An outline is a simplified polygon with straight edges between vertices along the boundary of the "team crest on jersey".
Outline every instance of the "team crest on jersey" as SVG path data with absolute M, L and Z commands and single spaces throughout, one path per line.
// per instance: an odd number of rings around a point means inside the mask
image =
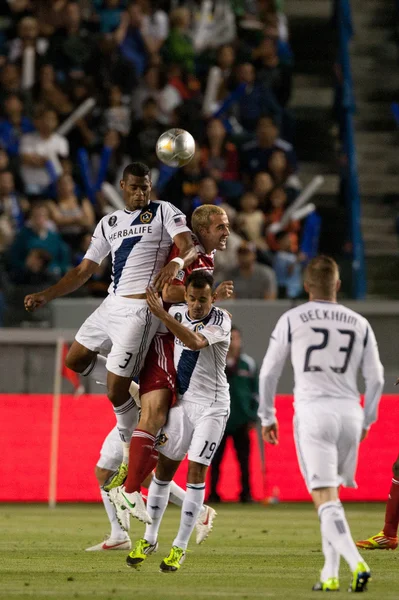
M 180 323 L 182 322 L 182 314 L 180 313 L 176 313 L 175 315 L 175 319 Z
M 114 215 L 109 218 L 108 223 L 110 227 L 114 227 L 116 225 L 117 221 L 117 216 Z
M 140 220 L 141 222 L 146 224 L 150 222 L 152 220 L 153 216 L 152 212 L 148 211 L 146 211 L 140 215 Z
M 195 332 L 199 332 L 204 329 L 204 325 L 203 323 L 199 323 L 195 326 L 194 330 Z
M 168 440 L 168 436 L 164 433 L 162 433 L 157 437 L 156 441 L 156 445 L 159 446 L 164 446 Z

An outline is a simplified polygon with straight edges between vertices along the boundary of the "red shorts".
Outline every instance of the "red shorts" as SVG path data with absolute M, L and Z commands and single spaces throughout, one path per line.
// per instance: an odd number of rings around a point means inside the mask
M 153 339 L 145 359 L 144 365 L 140 373 L 139 379 L 140 395 L 143 395 L 152 391 L 163 389 L 168 389 L 172 392 L 173 398 L 172 404 L 175 400 L 175 387 L 176 373 L 174 365 L 174 336 L 170 333 L 166 333 L 158 334 L 157 332 Z

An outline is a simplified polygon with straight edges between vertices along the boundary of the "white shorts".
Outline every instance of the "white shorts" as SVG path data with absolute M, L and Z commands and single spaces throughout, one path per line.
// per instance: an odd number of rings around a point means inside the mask
M 360 406 L 354 405 L 346 410 L 339 410 L 333 403 L 329 406 L 311 404 L 297 410 L 294 419 L 294 435 L 299 465 L 309 491 L 323 487 L 338 487 L 342 485 L 349 487 L 357 487 L 355 480 L 359 444 L 363 425 L 363 412 Z
M 122 462 L 123 456 L 123 451 L 122 444 L 117 427 L 115 426 L 108 434 L 105 439 L 102 446 L 99 459 L 97 463 L 98 467 L 112 471 L 116 471 Z
M 146 354 L 160 322 L 149 310 L 145 299 L 132 299 L 119 296 L 109 295 L 95 311 L 84 322 L 75 337 L 76 341 L 90 350 L 106 355 L 109 350 L 106 366 L 108 371 L 120 376 L 130 378 L 137 377 L 143 365 Z
M 188 460 L 209 466 L 223 436 L 229 413 L 229 406 L 209 406 L 186 401 L 183 400 L 170 409 L 167 422 L 159 437 L 158 451 L 173 461 L 181 461 L 188 454 Z

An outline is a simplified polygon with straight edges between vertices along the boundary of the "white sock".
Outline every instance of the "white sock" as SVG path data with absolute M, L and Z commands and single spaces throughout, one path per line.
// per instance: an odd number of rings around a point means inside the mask
M 128 537 L 126 532 L 121 528 L 117 519 L 115 509 L 107 494 L 104 490 L 100 488 L 101 495 L 104 507 L 111 525 L 111 533 L 110 537 L 114 540 L 120 540 L 125 539 Z
M 330 501 L 321 505 L 318 510 L 318 514 L 320 519 L 322 536 L 329 541 L 337 553 L 343 557 L 349 565 L 351 571 L 356 570 L 358 562 L 364 562 L 353 541 L 342 504 L 338 501 Z
M 177 546 L 185 550 L 203 505 L 205 494 L 205 483 L 195 484 L 188 483 L 185 497 L 182 505 L 180 526 L 176 537 L 173 543 L 173 546 Z
M 170 486 L 170 491 L 169 502 L 178 506 L 181 507 L 183 504 L 184 499 L 186 495 L 186 491 L 175 483 L 174 481 L 171 481 Z M 204 505 L 203 505 L 201 509 L 201 511 L 205 511 L 206 509 Z
M 339 573 L 340 555 L 336 551 L 328 540 L 322 534 L 322 550 L 324 555 L 325 561 L 323 568 L 321 572 L 321 582 L 325 582 L 329 578 L 339 578 Z
M 90 365 L 80 374 L 84 376 L 89 376 L 97 382 L 102 385 L 107 386 L 107 379 L 106 358 L 101 355 L 97 354 Z
M 169 500 L 169 494 L 170 482 L 167 482 L 159 480 L 154 476 L 148 489 L 147 504 L 147 511 L 152 519 L 152 524 L 146 526 L 144 538 L 148 543 L 152 544 L 156 543 L 161 522 Z
M 116 407 L 114 405 L 114 410 L 120 437 L 123 442 L 130 444 L 131 438 L 134 430 L 137 425 L 139 418 L 139 411 L 133 399 L 130 397 L 123 405 Z M 125 455 L 125 449 L 124 451 L 124 457 Z

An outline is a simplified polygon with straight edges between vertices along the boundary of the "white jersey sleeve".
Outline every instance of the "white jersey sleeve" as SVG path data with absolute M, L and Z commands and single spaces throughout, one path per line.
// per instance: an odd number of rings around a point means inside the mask
M 290 349 L 291 341 L 291 336 L 290 323 L 287 316 L 283 315 L 279 320 L 271 336 L 268 348 L 261 367 L 259 378 L 259 402 L 258 415 L 261 421 L 262 426 L 267 426 L 272 425 L 276 420 L 274 402 L 278 382 Z
M 373 331 L 370 325 L 368 325 L 364 343 L 364 350 L 361 365 L 362 374 L 365 381 L 364 419 L 364 428 L 367 429 L 377 420 L 377 415 L 378 407 L 384 384 L 384 370 L 380 360 L 377 342 Z
M 105 216 L 98 223 L 94 232 L 92 236 L 91 242 L 87 251 L 84 258 L 92 261 L 96 263 L 101 264 L 102 260 L 109 254 L 111 250 L 111 246 L 105 234 L 104 226 L 104 222 Z
M 225 313 L 221 311 L 217 322 L 211 325 L 207 325 L 202 329 L 198 331 L 208 342 L 209 346 L 210 345 L 218 343 L 223 342 L 229 339 L 230 334 L 231 330 L 231 321 L 227 314 L 222 314 Z
M 186 223 L 186 218 L 184 214 L 169 202 L 162 202 L 161 208 L 163 217 L 164 226 L 167 232 L 172 239 L 177 235 L 181 233 L 187 232 L 191 232 Z

